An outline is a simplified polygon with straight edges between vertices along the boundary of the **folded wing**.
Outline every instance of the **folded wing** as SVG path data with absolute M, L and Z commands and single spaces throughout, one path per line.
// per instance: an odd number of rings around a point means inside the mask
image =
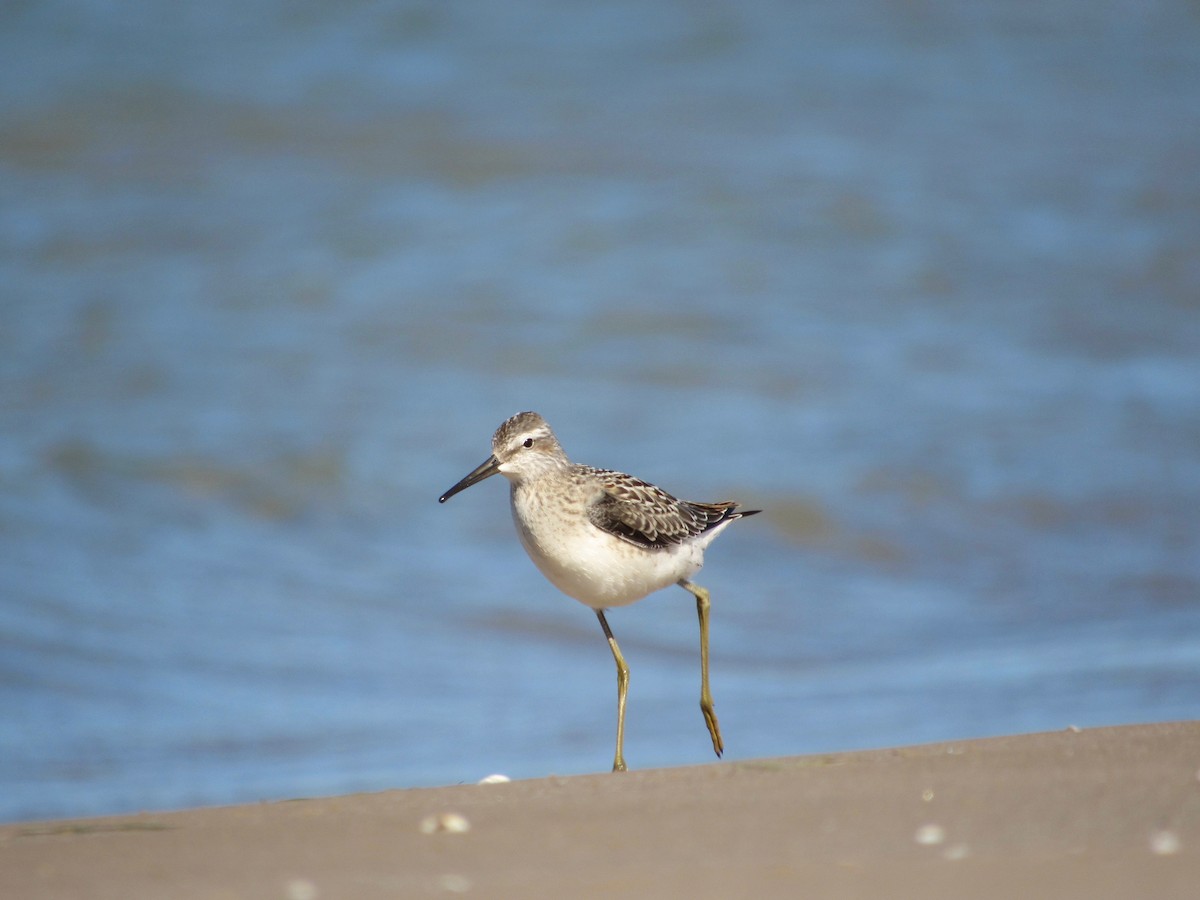
M 663 548 L 688 541 L 724 522 L 757 512 L 753 511 L 738 512 L 736 502 L 701 503 L 679 500 L 657 486 L 621 473 L 602 470 L 592 470 L 605 477 L 602 494 L 588 507 L 589 520 L 597 527 L 621 539 L 645 548 Z

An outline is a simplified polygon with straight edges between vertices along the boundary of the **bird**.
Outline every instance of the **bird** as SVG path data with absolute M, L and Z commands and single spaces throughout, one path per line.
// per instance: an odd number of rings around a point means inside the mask
M 595 611 L 616 664 L 618 688 L 616 746 L 612 771 L 627 771 L 623 748 L 629 669 L 605 615 L 607 609 L 629 605 L 664 587 L 679 585 L 694 596 L 700 627 L 701 709 L 717 757 L 725 752 L 709 684 L 709 635 L 710 591 L 689 580 L 703 565 L 704 551 L 730 523 L 762 511 L 744 510 L 734 501 L 707 503 L 680 500 L 653 484 L 621 472 L 572 463 L 546 420 L 537 412 L 525 411 L 508 418 L 494 431 L 490 456 L 438 498 L 440 503 L 499 472 L 509 481 L 512 516 L 522 545 L 537 568 L 560 591 Z

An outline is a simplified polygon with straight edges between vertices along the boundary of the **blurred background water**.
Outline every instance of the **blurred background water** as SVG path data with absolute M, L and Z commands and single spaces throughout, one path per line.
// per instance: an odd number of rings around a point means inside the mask
M 616 714 L 613 663 L 593 615 L 543 581 L 517 544 L 500 478 L 438 506 L 436 497 L 485 457 L 495 425 L 521 408 L 542 411 L 576 460 L 630 471 L 695 500 L 734 498 L 767 511 L 725 532 L 699 580 L 713 591 L 713 687 L 730 760 L 1199 715 L 1200 686 L 1200 10 L 1180 0 L 1011 4 L 1001 0 L 510 3 L 15 0 L 0 16 L 0 821 L 221 803 L 608 769 Z M 625 752 L 633 768 L 710 762 L 712 753 L 699 710 L 695 605 L 674 589 L 609 616 L 633 671 Z

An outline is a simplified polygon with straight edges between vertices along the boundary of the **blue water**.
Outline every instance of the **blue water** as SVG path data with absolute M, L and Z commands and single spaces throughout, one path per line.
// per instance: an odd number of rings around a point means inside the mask
M 520 408 L 542 411 L 576 460 L 630 471 L 695 500 L 736 498 L 767 511 L 726 531 L 698 580 L 713 591 L 712 682 L 730 759 L 1200 716 L 1200 16 L 1185 2 L 815 2 L 510 4 L 212 2 L 190 6 L 62 0 L 6 6 L 0 33 L 0 821 L 212 804 L 608 769 L 616 714 L 613 662 L 592 614 L 545 583 L 518 547 L 499 478 L 438 506 L 436 497 L 485 457 L 493 427 Z M 633 670 L 625 754 L 633 768 L 707 762 L 712 753 L 699 711 L 696 618 L 690 596 L 672 589 L 609 617 Z

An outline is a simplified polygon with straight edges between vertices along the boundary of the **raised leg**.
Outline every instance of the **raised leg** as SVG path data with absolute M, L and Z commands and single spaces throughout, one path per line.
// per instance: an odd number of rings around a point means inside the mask
M 702 587 L 683 579 L 677 583 L 693 594 L 696 600 L 700 631 L 701 675 L 701 689 L 700 706 L 718 758 L 723 754 L 723 743 L 709 685 L 709 619 L 710 599 L 709 592 Z
M 629 670 L 607 622 L 602 609 L 597 609 L 596 613 L 608 642 L 616 664 L 618 689 L 616 749 L 613 767 L 613 772 L 626 771 L 627 767 L 623 755 L 623 744 L 625 709 L 629 678 Z

